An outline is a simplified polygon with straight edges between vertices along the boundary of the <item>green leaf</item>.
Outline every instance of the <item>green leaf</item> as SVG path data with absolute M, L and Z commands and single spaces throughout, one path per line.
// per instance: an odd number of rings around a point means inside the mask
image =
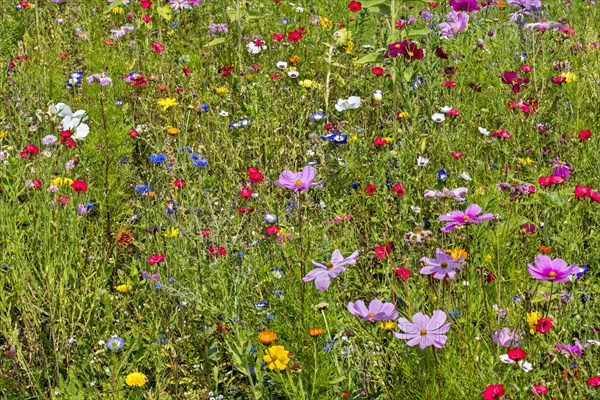
M 363 3 L 363 7 L 371 12 L 376 13 L 387 16 L 391 15 L 391 8 L 389 5 L 387 0 L 371 0 Z
M 348 378 L 341 376 L 337 378 L 328 382 L 330 386 L 331 385 L 334 385 L 339 383 L 342 382 Z
M 237 10 L 233 9 L 227 9 L 226 12 L 228 18 L 232 23 L 238 20 L 238 15 Z M 241 15 L 241 10 L 240 12 L 240 17 Z
M 247 14 L 247 19 L 250 20 L 256 19 L 260 19 L 271 14 L 262 14 L 256 11 L 249 11 Z
M 169 21 L 172 19 L 173 15 L 172 9 L 171 9 L 169 5 L 164 5 L 166 6 L 158 7 L 157 10 L 158 14 L 166 20 Z
M 226 42 L 228 38 L 222 37 L 219 38 L 217 38 L 206 44 L 205 45 L 204 47 L 210 47 L 218 45 Z
M 379 53 L 371 53 L 367 55 L 354 62 L 356 64 L 380 63 L 384 61 L 383 55 Z

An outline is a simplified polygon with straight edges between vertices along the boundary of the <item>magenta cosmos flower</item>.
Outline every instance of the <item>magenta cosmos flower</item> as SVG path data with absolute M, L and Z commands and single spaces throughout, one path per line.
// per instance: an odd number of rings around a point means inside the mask
M 384 303 L 377 299 L 376 300 L 371 301 L 368 307 L 368 309 L 363 300 L 358 300 L 354 303 L 350 302 L 348 305 L 348 311 L 354 315 L 362 318 L 363 320 L 372 322 L 379 321 L 386 321 L 395 319 L 398 317 L 398 313 L 395 309 L 394 303 Z
M 568 276 L 577 274 L 580 268 L 576 265 L 567 266 L 566 262 L 559 258 L 553 260 L 548 256 L 539 254 L 536 258 L 534 262 L 535 265 L 528 264 L 528 271 L 535 279 L 544 280 L 548 280 L 556 282 L 568 282 Z
M 436 254 L 435 258 L 422 257 L 420 260 L 423 264 L 420 273 L 424 275 L 428 275 L 433 274 L 433 279 L 454 279 L 456 275 L 455 269 L 462 271 L 462 263 L 464 263 L 464 258 L 460 257 L 456 259 L 446 253 L 442 249 L 436 249 Z
M 314 182 L 316 171 L 312 166 L 305 166 L 301 172 L 293 172 L 289 170 L 285 170 L 280 174 L 279 179 L 274 182 L 275 185 L 284 188 L 294 190 L 295 192 L 307 190 L 311 187 L 322 183 L 323 181 Z
M 323 264 L 313 261 L 312 262 L 315 268 L 308 273 L 302 280 L 304 282 L 315 281 L 315 287 L 321 291 L 327 291 L 330 285 L 331 279 L 335 278 L 342 272 L 346 270 L 345 265 L 354 265 L 356 262 L 360 251 L 358 250 L 354 251 L 348 258 L 344 258 L 339 249 L 336 249 L 332 254 L 330 262 Z
M 453 211 L 448 214 L 439 216 L 439 220 L 442 221 L 451 222 L 445 226 L 440 229 L 444 232 L 449 232 L 453 230 L 456 226 L 463 225 L 470 223 L 478 223 L 493 219 L 494 217 L 493 213 L 489 213 L 479 216 L 478 215 L 482 212 L 482 208 L 477 204 L 471 204 L 464 212 L 460 211 Z
M 404 318 L 398 319 L 398 328 L 405 333 L 393 332 L 394 336 L 400 339 L 408 339 L 407 346 L 414 346 L 419 345 L 421 349 L 425 348 L 432 345 L 437 348 L 443 348 L 447 340 L 446 334 L 450 328 L 450 323 L 445 323 L 447 314 L 440 310 L 436 310 L 431 317 L 419 312 L 414 315 L 411 322 Z

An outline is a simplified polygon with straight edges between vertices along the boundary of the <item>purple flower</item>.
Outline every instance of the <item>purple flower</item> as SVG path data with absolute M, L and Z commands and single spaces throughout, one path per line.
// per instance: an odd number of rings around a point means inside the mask
M 443 311 L 438 310 L 433 313 L 432 318 L 419 312 L 414 315 L 411 322 L 404 318 L 398 319 L 398 328 L 405 333 L 401 333 L 393 332 L 394 336 L 400 339 L 408 339 L 407 346 L 416 346 L 418 343 L 421 349 L 432 345 L 437 348 L 443 348 L 447 340 L 446 334 L 450 328 L 450 323 L 444 324 L 447 316 Z
M 468 223 L 478 223 L 493 219 L 494 215 L 492 213 L 488 213 L 480 216 L 477 215 L 482 212 L 482 208 L 477 204 L 471 204 L 465 211 L 464 213 L 460 211 L 453 211 L 448 214 L 439 216 L 439 221 L 446 221 L 450 223 L 440 229 L 443 232 L 448 232 L 452 231 L 455 227 L 461 225 L 465 225 Z
M 466 13 L 458 13 L 454 11 L 446 15 L 445 17 L 451 21 L 440 23 L 438 26 L 440 35 L 450 39 L 461 31 L 465 30 L 469 21 L 469 15 Z
M 480 7 L 477 1 L 478 0 L 449 0 L 449 4 L 453 9 L 456 12 L 460 11 L 464 11 L 471 12 L 480 10 Z
M 536 187 L 528 183 L 516 183 L 512 184 L 505 182 L 498 183 L 498 187 L 501 191 L 510 193 L 510 199 L 513 200 L 522 198 L 526 194 L 532 194 L 536 192 Z
M 557 159 L 553 160 L 551 164 L 556 165 L 551 174 L 553 176 L 559 176 L 565 179 L 565 180 L 568 179 L 573 172 L 573 170 L 569 164 L 561 161 L 561 160 L 557 158 Z
M 347 307 L 349 312 L 354 315 L 362 318 L 363 320 L 371 322 L 378 321 L 384 321 L 396 319 L 398 317 L 398 313 L 395 309 L 394 304 L 390 303 L 382 303 L 380 300 L 376 299 L 369 303 L 368 309 L 363 300 L 358 300 L 354 303 L 350 302 Z
M 528 271 L 535 279 L 544 280 L 548 280 L 556 282 L 565 282 L 569 281 L 567 277 L 579 273 L 579 266 L 575 265 L 568 266 L 564 260 L 557 258 L 553 260 L 548 256 L 539 254 L 536 258 L 534 262 L 535 265 L 528 264 Z
M 578 356 L 582 356 L 584 348 L 588 346 L 589 345 L 583 346 L 582 346 L 580 342 L 577 340 L 575 340 L 574 345 L 563 344 L 561 343 L 557 343 L 556 347 L 556 350 L 564 355 Z
M 439 248 L 436 251 L 436 255 L 435 259 L 424 257 L 419 260 L 424 264 L 420 271 L 420 274 L 427 275 L 433 274 L 433 279 L 442 279 L 446 278 L 450 279 L 454 279 L 456 275 L 455 268 L 462 272 L 462 263 L 464 263 L 464 258 L 460 257 L 454 260 L 451 255 L 449 255 Z
M 506 4 L 513 6 L 518 6 L 525 10 L 530 11 L 536 11 L 543 6 L 540 0 L 508 0 Z
M 512 347 L 510 348 L 518 347 L 521 343 L 523 334 L 519 332 L 519 334 L 516 329 L 512 330 L 505 327 L 499 332 L 497 331 L 492 334 L 492 340 L 496 343 L 503 347 Z
M 442 191 L 428 190 L 424 191 L 424 199 L 437 198 L 442 198 L 449 197 L 454 199 L 455 201 L 460 202 L 465 201 L 464 195 L 468 194 L 468 188 L 462 187 L 455 189 L 451 190 L 443 187 Z
M 92 75 L 87 78 L 87 82 L 91 84 L 94 83 L 100 83 L 101 86 L 108 86 L 108 85 L 112 86 L 112 82 L 111 78 L 107 77 L 105 73 L 100 73 L 102 74 L 96 74 Z
M 314 182 L 316 171 L 312 166 L 305 166 L 301 172 L 293 172 L 289 170 L 285 170 L 280 174 L 279 179 L 274 182 L 275 185 L 284 188 L 294 190 L 295 192 L 307 190 L 311 187 L 322 183 L 323 181 Z
M 339 249 L 336 249 L 332 254 L 330 262 L 323 264 L 313 261 L 312 262 L 315 268 L 308 273 L 302 280 L 304 282 L 315 281 L 315 287 L 322 292 L 327 291 L 330 285 L 331 279 L 335 278 L 342 272 L 346 270 L 345 265 L 354 265 L 356 262 L 360 251 L 358 250 L 354 251 L 347 259 L 343 257 Z

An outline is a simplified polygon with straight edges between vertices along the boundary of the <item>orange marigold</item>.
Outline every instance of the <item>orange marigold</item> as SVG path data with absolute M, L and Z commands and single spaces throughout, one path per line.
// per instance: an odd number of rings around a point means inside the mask
M 319 327 L 314 327 L 309 329 L 309 335 L 312 337 L 317 337 L 323 334 L 323 329 Z
M 258 335 L 258 340 L 264 345 L 269 345 L 275 341 L 279 339 L 276 333 L 272 331 L 266 330 L 268 331 L 261 331 Z

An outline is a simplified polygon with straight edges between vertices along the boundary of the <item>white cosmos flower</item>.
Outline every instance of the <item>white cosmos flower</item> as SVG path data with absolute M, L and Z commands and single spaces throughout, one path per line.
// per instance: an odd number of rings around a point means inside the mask
M 338 101 L 336 105 L 335 104 L 335 109 L 340 112 L 342 112 L 349 109 L 356 109 L 360 107 L 361 101 L 360 97 L 356 96 L 352 96 L 345 100 L 343 99 L 338 99 Z
M 436 122 L 440 123 L 445 121 L 445 115 L 441 113 L 436 113 L 432 115 L 432 119 Z
M 426 166 L 428 164 L 429 160 L 430 159 L 420 156 L 419 156 L 417 160 L 417 165 L 420 166 Z
M 489 131 L 486 129 L 482 127 L 478 127 L 479 132 L 485 136 L 488 136 L 489 135 Z
M 445 106 L 440 109 L 440 111 L 443 113 L 447 113 L 452 110 L 452 108 L 447 106 Z
M 63 103 L 58 103 L 56 104 L 50 104 L 48 111 L 49 114 L 53 115 L 57 115 L 60 117 L 66 117 L 64 116 L 69 115 L 73 114 L 71 109 L 67 104 Z

